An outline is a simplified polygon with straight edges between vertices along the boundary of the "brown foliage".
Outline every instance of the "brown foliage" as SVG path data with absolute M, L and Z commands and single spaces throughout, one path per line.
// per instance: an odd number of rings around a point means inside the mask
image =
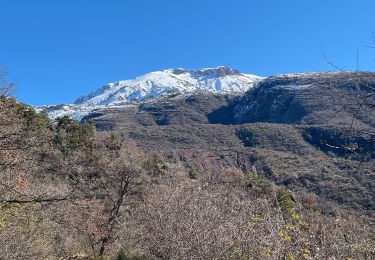
M 188 179 L 188 169 L 178 162 L 171 163 L 161 154 L 148 154 L 140 150 L 135 144 L 123 139 L 118 140 L 103 133 L 93 134 L 78 145 L 61 147 L 61 142 L 56 142 L 57 128 L 43 117 L 32 112 L 28 108 L 8 99 L 1 99 L 2 106 L 8 108 L 0 111 L 0 149 L 1 155 L 0 200 L 0 258 L 11 259 L 55 259 L 81 255 L 91 257 L 114 255 L 117 250 L 128 245 L 156 259 L 261 259 L 320 259 L 339 258 L 370 259 L 375 256 L 371 220 L 338 208 L 335 216 L 323 214 L 319 199 L 312 195 L 297 194 L 297 200 L 286 207 L 275 196 L 275 185 L 262 175 L 263 171 L 245 177 L 239 169 L 225 168 L 211 162 L 207 153 L 200 166 L 198 179 Z M 71 129 L 84 133 L 76 121 Z

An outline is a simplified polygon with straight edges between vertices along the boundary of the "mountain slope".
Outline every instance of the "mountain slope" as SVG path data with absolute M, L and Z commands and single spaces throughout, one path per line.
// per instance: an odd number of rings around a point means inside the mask
M 234 107 L 234 121 L 239 124 L 243 123 L 262 122 L 296 124 L 325 124 L 329 123 L 337 125 L 350 125 L 354 114 L 357 124 L 368 125 L 375 128 L 375 116 L 371 107 L 371 100 L 361 105 L 361 109 L 356 112 L 362 101 L 360 94 L 363 95 L 372 91 L 375 84 L 375 73 L 367 72 L 321 72 L 319 73 L 287 74 L 283 75 L 272 76 L 264 80 L 254 88 L 248 91 Z
M 105 131 L 109 129 L 119 133 L 125 138 L 134 140 L 138 146 L 148 150 L 164 153 L 166 157 L 191 167 L 196 167 L 200 173 L 204 174 L 216 167 L 248 169 L 256 165 L 259 174 L 266 177 L 279 185 L 284 185 L 294 191 L 305 191 L 312 192 L 321 197 L 361 210 L 375 210 L 375 201 L 373 196 L 375 179 L 374 129 L 375 123 L 374 110 L 366 105 L 358 113 L 358 86 L 362 93 L 367 93 L 375 84 L 375 73 L 361 72 L 323 72 L 273 76 L 261 81 L 243 95 L 237 96 L 194 93 L 187 97 L 176 99 L 167 98 L 131 107 L 102 109 L 83 119 L 96 121 L 98 129 Z M 353 146 L 356 150 L 347 150 Z
M 124 107 L 144 101 L 148 101 L 158 99 L 164 97 L 175 97 L 180 95 L 201 92 L 207 93 L 228 94 L 242 94 L 251 88 L 263 78 L 261 77 L 248 74 L 243 74 L 236 70 L 226 67 L 218 67 L 211 69 L 188 70 L 182 69 L 171 69 L 162 71 L 152 72 L 132 80 L 126 80 L 110 83 L 101 88 L 96 91 L 77 99 L 74 104 L 43 107 L 50 116 L 54 118 L 68 115 L 76 119 L 80 119 L 94 110 L 112 107 Z

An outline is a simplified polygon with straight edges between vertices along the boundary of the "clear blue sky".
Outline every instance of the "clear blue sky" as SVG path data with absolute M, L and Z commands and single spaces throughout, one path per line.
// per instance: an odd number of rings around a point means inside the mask
M 363 47 L 372 43 L 372 33 L 375 29 L 375 0 L 369 0 L 184 0 L 0 0 L 0 64 L 5 65 L 9 73 L 9 79 L 18 83 L 17 95 L 22 101 L 36 105 L 74 102 L 77 97 L 101 87 L 105 83 L 134 77 L 152 71 L 176 67 L 190 68 L 213 67 L 224 65 L 236 68 L 244 72 L 267 76 L 279 73 L 332 70 L 323 57 L 322 49 L 333 62 L 348 69 L 355 69 L 357 48 L 359 48 L 359 68 L 363 70 L 374 70 L 375 50 Z

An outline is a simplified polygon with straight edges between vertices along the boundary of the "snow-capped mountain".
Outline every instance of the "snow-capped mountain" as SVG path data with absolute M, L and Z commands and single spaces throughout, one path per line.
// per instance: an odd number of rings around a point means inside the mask
M 120 107 L 132 105 L 142 102 L 150 102 L 159 98 L 171 97 L 176 98 L 184 95 L 197 92 L 208 92 L 220 94 L 237 94 L 244 93 L 264 78 L 249 74 L 243 74 L 237 70 L 226 67 L 218 67 L 212 68 L 193 70 L 179 69 L 172 69 L 161 71 L 152 72 L 136 78 L 132 80 L 126 80 L 110 83 L 101 88 L 96 91 L 77 99 L 74 104 L 50 106 L 42 107 L 38 109 L 44 110 L 53 118 L 68 115 L 76 119 L 80 119 L 94 110 L 109 107 Z

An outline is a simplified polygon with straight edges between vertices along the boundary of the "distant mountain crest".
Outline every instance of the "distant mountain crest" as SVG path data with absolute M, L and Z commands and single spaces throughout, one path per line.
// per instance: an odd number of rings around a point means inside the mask
M 133 80 L 125 80 L 107 84 L 100 89 L 85 96 L 78 98 L 74 104 L 101 105 L 109 106 L 114 105 L 123 105 L 132 101 L 139 101 L 151 98 L 167 96 L 173 94 L 178 94 L 191 93 L 197 91 L 204 91 L 222 93 L 244 92 L 250 88 L 261 79 L 261 77 L 247 74 L 243 74 L 236 70 L 226 67 L 219 67 L 211 69 L 188 70 L 184 69 L 172 69 L 161 71 L 152 72 L 139 77 Z
M 194 70 L 188 70 L 179 68 L 177 69 L 165 70 L 167 71 L 171 71 L 174 75 L 189 74 L 193 75 L 196 77 L 203 77 L 212 76 L 220 78 L 218 77 L 232 76 L 236 75 L 239 76 L 243 74 L 238 70 L 223 66 L 220 66 L 216 68 L 210 68 Z
M 244 74 L 237 70 L 227 67 L 221 66 L 216 68 L 210 68 L 190 70 L 179 68 L 153 72 L 144 75 L 130 80 L 124 80 L 110 83 L 95 91 L 87 95 L 78 98 L 73 105 L 47 106 L 41 109 L 45 109 L 50 116 L 54 118 L 65 115 L 69 115 L 78 119 L 96 109 L 107 107 L 116 107 L 127 106 L 132 104 L 156 99 L 200 92 L 205 92 L 221 94 L 240 94 L 245 92 L 251 88 L 263 78 L 255 75 L 248 74 Z

